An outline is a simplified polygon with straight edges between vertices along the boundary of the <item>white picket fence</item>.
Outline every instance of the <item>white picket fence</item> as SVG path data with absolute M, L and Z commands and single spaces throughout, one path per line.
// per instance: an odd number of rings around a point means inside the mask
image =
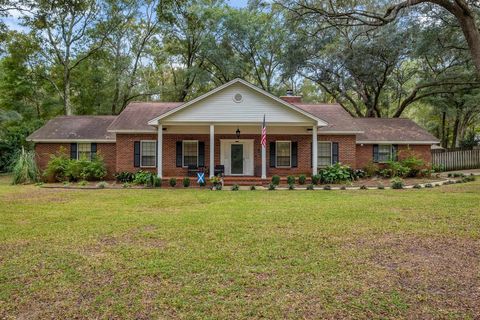
M 480 168 L 480 149 L 475 149 L 471 150 L 438 150 L 432 151 L 432 164 L 442 166 L 446 171 L 468 169 L 475 169 Z

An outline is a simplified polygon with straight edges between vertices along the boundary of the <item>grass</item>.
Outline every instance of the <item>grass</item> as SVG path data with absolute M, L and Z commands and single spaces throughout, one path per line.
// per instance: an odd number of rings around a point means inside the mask
M 214 319 L 239 318 L 480 318 L 480 182 L 451 185 L 432 189 L 412 190 L 328 191 L 260 191 L 214 192 L 190 189 L 168 190 L 68 190 L 9 185 L 9 177 L 0 175 L 0 318 L 207 318 Z

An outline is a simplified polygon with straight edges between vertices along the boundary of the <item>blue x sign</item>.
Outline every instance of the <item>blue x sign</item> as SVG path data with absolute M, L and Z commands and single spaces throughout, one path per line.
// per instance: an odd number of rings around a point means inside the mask
M 201 172 L 200 172 L 198 173 L 197 174 L 197 180 L 198 184 L 205 184 L 205 173 Z

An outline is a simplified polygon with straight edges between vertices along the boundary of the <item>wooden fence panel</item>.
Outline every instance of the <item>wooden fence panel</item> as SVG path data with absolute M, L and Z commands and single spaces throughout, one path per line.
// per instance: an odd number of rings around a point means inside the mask
M 480 149 L 475 149 L 471 150 L 453 150 L 449 151 L 439 150 L 432 151 L 432 164 L 439 166 L 443 166 L 446 171 L 454 170 L 469 169 L 475 169 L 480 168 Z

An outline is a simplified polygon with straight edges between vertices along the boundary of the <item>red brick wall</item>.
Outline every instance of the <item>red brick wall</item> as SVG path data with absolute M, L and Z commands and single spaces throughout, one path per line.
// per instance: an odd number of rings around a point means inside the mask
M 70 155 L 70 143 L 36 143 L 35 148 L 37 164 L 41 171 L 45 170 L 51 155 L 59 152 L 62 146 L 68 156 Z M 107 175 L 106 179 L 113 179 L 114 177 L 116 162 L 116 147 L 115 143 L 97 143 L 97 154 L 101 155 L 104 159 L 107 170 Z
M 399 160 L 413 153 L 417 157 L 423 159 L 428 166 L 431 162 L 431 145 L 399 145 L 398 150 Z M 356 148 L 356 157 L 357 155 L 356 166 L 358 168 L 362 168 L 366 166 L 369 162 L 373 161 L 373 144 L 366 144 L 362 145 L 358 144 Z
M 267 135 L 267 175 L 270 176 L 276 174 L 284 176 L 291 174 L 299 174 L 304 173 L 310 175 L 312 171 L 311 166 L 311 135 Z M 205 166 L 209 168 L 210 139 L 208 134 L 163 134 L 163 176 L 167 177 L 172 176 L 183 176 L 187 175 L 187 169 L 176 167 L 176 141 L 187 140 L 197 140 L 205 142 Z M 156 172 L 156 168 L 135 168 L 133 163 L 134 151 L 134 141 L 147 140 L 156 140 L 156 134 L 117 134 L 117 163 L 116 172 L 125 171 L 134 172 L 141 169 Z M 269 168 L 269 154 L 270 142 L 276 140 L 285 140 L 298 142 L 298 168 Z M 318 141 L 330 141 L 339 143 L 340 162 L 353 166 L 355 165 L 355 136 L 346 136 L 342 135 L 334 136 L 319 135 Z M 242 134 L 241 139 L 254 139 L 254 172 L 258 177 L 261 173 L 261 152 L 260 135 L 250 135 Z M 223 135 L 215 135 L 215 163 L 220 164 L 220 139 L 236 139 L 236 135 L 221 134 Z

